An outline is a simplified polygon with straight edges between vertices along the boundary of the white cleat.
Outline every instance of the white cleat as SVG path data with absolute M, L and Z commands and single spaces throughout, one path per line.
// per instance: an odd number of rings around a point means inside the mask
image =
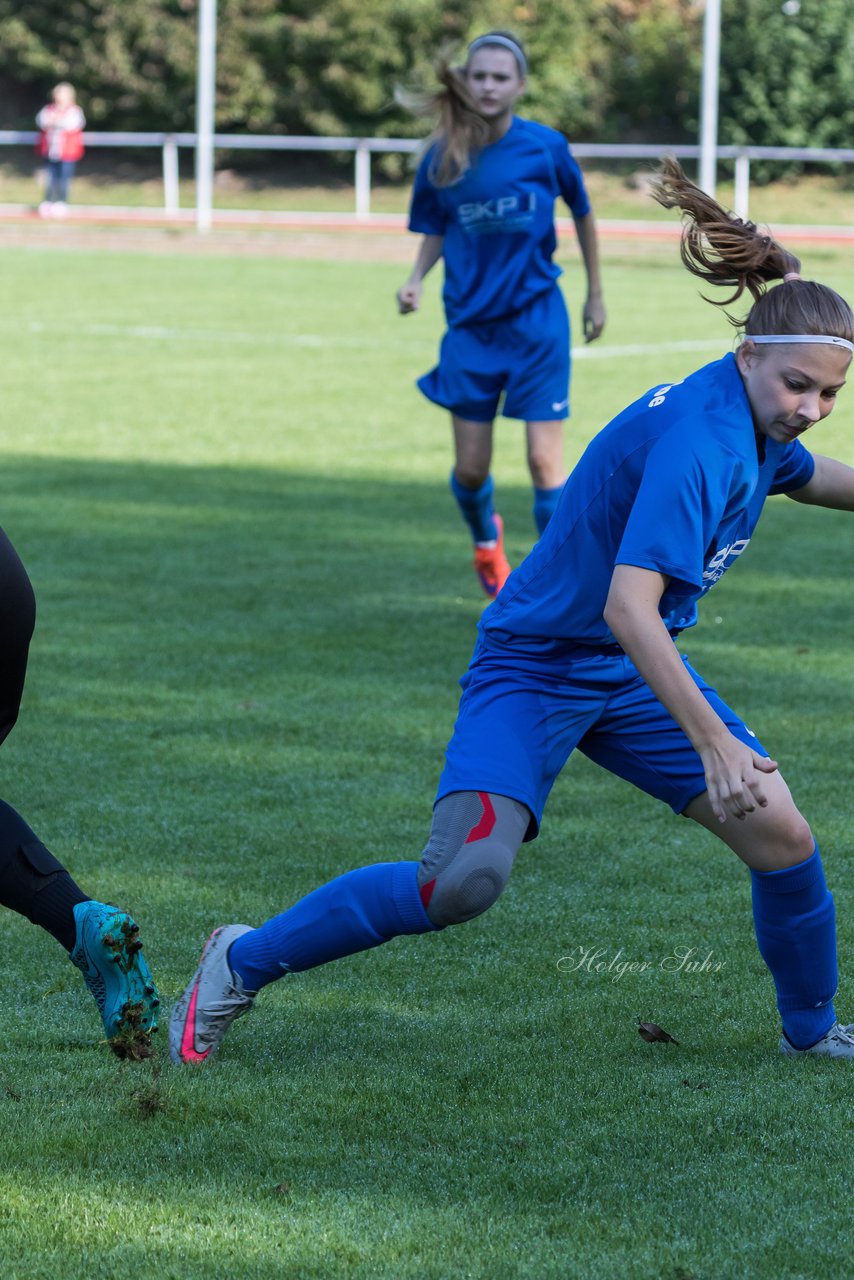
M 785 1035 L 781 1037 L 780 1052 L 786 1056 L 815 1055 L 854 1060 L 854 1024 L 843 1026 L 835 1022 L 825 1036 L 813 1045 L 804 1049 L 798 1049 L 787 1040 Z

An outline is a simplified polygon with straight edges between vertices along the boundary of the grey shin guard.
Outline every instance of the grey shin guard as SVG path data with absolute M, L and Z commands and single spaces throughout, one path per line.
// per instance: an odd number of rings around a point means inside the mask
M 505 796 L 490 793 L 469 791 L 453 793 L 442 798 L 435 806 L 430 838 L 423 853 L 417 876 L 419 890 L 429 919 L 439 928 L 468 921 L 487 910 L 497 900 L 509 878 L 516 855 L 527 831 L 531 815 L 526 806 Z

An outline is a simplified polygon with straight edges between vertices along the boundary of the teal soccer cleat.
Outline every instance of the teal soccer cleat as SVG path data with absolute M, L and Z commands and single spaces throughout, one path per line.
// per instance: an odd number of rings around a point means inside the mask
M 150 1034 L 157 1028 L 159 998 L 151 973 L 141 951 L 142 945 L 138 937 L 138 927 L 130 915 L 116 907 L 91 900 L 75 905 L 76 940 L 69 958 L 83 974 L 87 986 L 98 1006 L 110 1046 L 119 1057 L 142 1058 L 150 1055 Z

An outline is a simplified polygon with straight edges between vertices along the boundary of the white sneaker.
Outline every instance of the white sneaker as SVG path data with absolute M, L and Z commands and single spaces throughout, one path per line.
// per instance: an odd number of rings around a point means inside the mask
M 54 208 L 53 202 L 45 200 L 38 205 L 38 214 L 42 217 L 48 217 L 52 216 Z
M 58 201 L 53 204 L 52 211 L 52 215 L 55 217 L 63 217 L 66 215 L 68 206 L 66 202 L 62 201 Z
M 240 978 L 228 964 L 228 952 L 233 940 L 252 930 L 250 926 L 237 924 L 216 928 L 206 943 L 195 975 L 177 1002 L 170 1019 L 170 1055 L 174 1063 L 202 1063 L 215 1051 L 233 1021 L 251 1010 L 256 993 L 246 991 Z
M 836 1022 L 829 1030 L 823 1038 L 813 1045 L 805 1049 L 799 1049 L 792 1045 L 783 1034 L 780 1043 L 780 1052 L 787 1056 L 798 1056 L 807 1054 L 854 1060 L 854 1024 L 843 1026 Z

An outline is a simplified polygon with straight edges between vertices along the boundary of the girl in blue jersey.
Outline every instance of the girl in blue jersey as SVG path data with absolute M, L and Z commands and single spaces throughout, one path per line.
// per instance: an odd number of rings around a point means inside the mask
M 545 534 L 483 615 L 435 805 L 430 838 L 420 860 L 362 867 L 325 885 L 256 930 L 235 924 L 214 931 L 170 1023 L 170 1048 L 175 1061 L 200 1061 L 216 1048 L 233 1019 L 249 1009 L 258 990 L 287 972 L 303 970 L 406 934 L 437 930 L 477 917 L 499 898 L 521 844 L 536 837 L 550 787 L 574 748 L 716 834 L 749 868 L 757 945 L 775 981 L 784 1054 L 810 1053 L 854 1060 L 854 1026 L 839 1026 L 833 1006 L 837 980 L 834 909 L 815 839 L 775 763 L 740 718 L 681 656 L 673 639 L 695 622 L 698 602 L 746 550 L 767 495 L 786 494 L 796 502 L 854 511 L 854 468 L 806 450 L 799 437 L 831 412 L 854 353 L 854 315 L 833 289 L 801 279 L 799 261 L 753 225 L 734 218 L 703 193 L 670 160 L 658 176 L 657 199 L 687 214 L 681 253 L 688 269 L 708 283 L 732 288 L 731 303 L 747 289 L 753 298 L 739 349 L 675 384 L 656 384 L 595 437 L 569 478 Z
M 474 568 L 488 597 L 496 596 L 510 572 L 503 545 L 503 522 L 494 510 L 491 464 L 494 419 L 503 394 L 502 414 L 526 421 L 528 463 L 534 487 L 534 519 L 540 533 L 549 521 L 565 478 L 562 453 L 563 423 L 569 412 L 570 333 L 566 307 L 557 280 L 562 271 L 553 261 L 556 244 L 553 207 L 561 195 L 572 212 L 589 286 L 582 316 L 586 341 L 599 337 L 604 321 L 595 227 L 582 176 L 561 133 L 513 114 L 525 86 L 526 58 L 520 42 L 506 32 L 491 32 L 472 41 L 463 69 L 440 68 L 444 88 L 431 102 L 440 111 L 440 123 L 418 169 L 411 202 L 410 229 L 423 234 L 413 271 L 397 295 L 402 315 L 418 309 L 424 277 L 442 256 L 445 265 L 444 302 L 447 324 L 437 367 L 417 381 L 427 398 L 451 411 L 455 448 L 451 487 L 475 544 Z

